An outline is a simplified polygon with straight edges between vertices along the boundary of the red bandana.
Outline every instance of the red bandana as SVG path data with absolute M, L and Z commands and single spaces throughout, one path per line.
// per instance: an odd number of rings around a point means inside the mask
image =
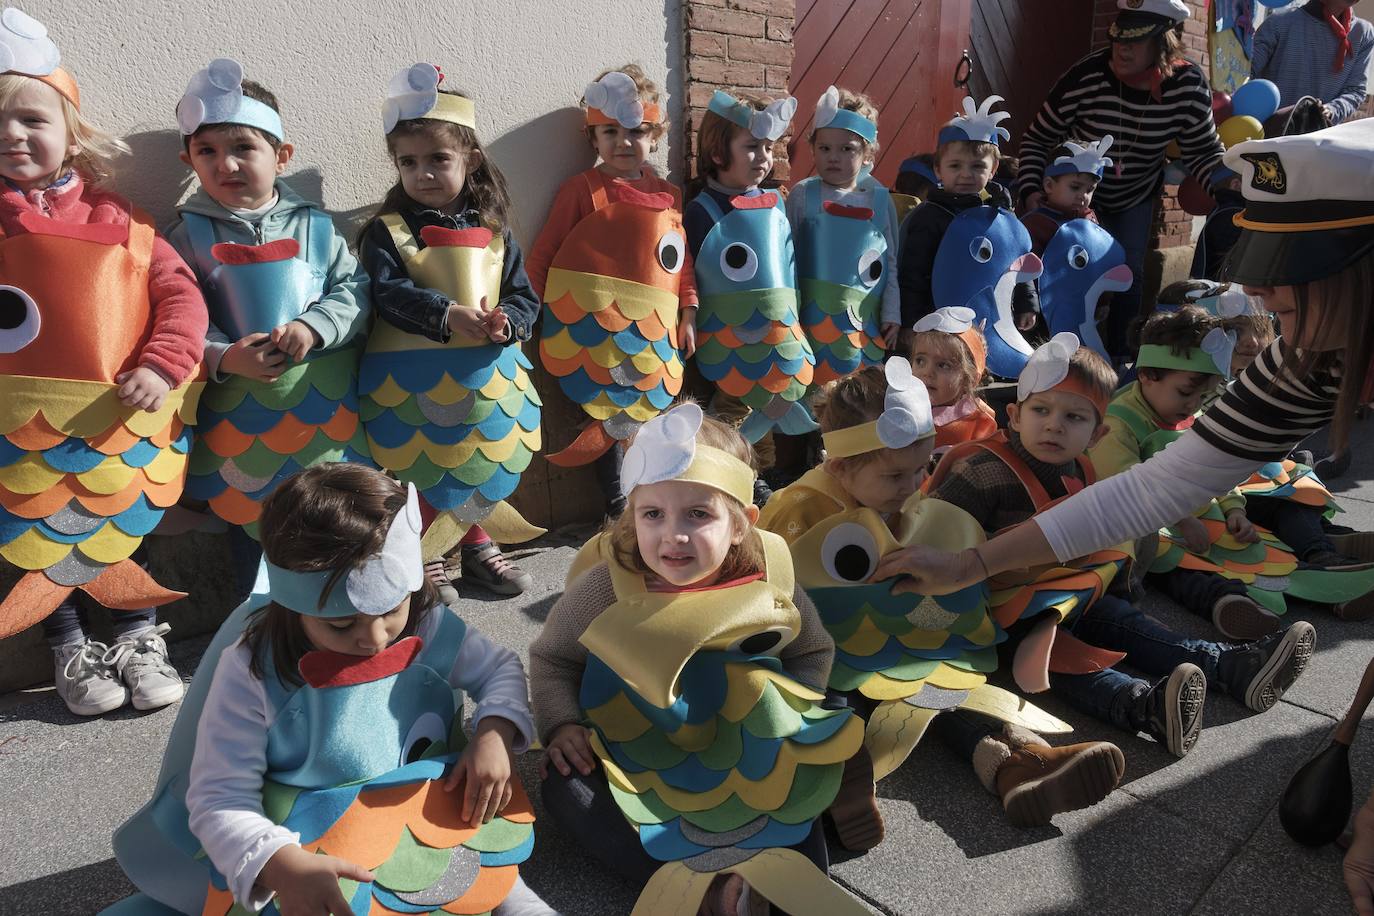
M 1333 73 L 1340 73 L 1344 68 L 1347 55 L 1353 55 L 1354 51 L 1349 36 L 1352 20 L 1352 9 L 1346 8 L 1339 19 L 1323 6 L 1326 21 L 1338 40 L 1336 54 L 1333 63 Z

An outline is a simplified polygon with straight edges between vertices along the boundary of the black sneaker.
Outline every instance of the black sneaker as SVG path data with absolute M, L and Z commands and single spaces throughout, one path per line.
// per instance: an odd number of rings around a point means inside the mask
M 1362 565 L 1364 561 L 1356 557 L 1341 553 L 1335 550 L 1318 549 L 1309 551 L 1306 555 L 1301 558 L 1303 563 L 1311 566 L 1329 569 L 1334 568 L 1349 567 Z
M 1347 472 L 1351 463 L 1352 451 L 1347 448 L 1341 452 L 1328 455 L 1315 462 L 1313 469 L 1319 479 L 1324 482 L 1339 478 Z
M 761 475 L 760 476 L 755 478 L 753 492 L 753 504 L 757 507 L 761 509 L 767 504 L 773 493 L 773 491 Z
M 1170 753 L 1179 758 L 1186 756 L 1193 747 L 1200 733 L 1207 688 L 1205 676 L 1199 667 L 1191 663 L 1182 663 L 1168 676 L 1155 683 L 1139 700 L 1143 705 L 1144 730 L 1167 748 Z
M 1229 693 L 1252 710 L 1262 712 L 1272 708 L 1303 672 L 1310 661 L 1315 646 L 1315 629 L 1307 621 L 1296 621 L 1285 630 L 1244 646 L 1235 646 L 1224 651 L 1218 662 L 1218 681 Z
M 1283 629 L 1283 625 L 1279 617 L 1244 594 L 1231 594 L 1223 597 L 1214 604 L 1212 615 L 1213 626 L 1230 641 L 1251 641 L 1273 634 Z

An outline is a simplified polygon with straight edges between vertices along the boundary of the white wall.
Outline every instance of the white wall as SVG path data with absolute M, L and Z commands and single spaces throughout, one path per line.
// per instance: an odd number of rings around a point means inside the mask
M 575 107 L 583 87 L 603 68 L 637 61 L 667 91 L 670 117 L 682 109 L 682 36 L 680 0 L 586 0 L 577 4 L 539 0 L 431 0 L 423 3 L 403 0 L 173 2 L 169 0 L 7 0 L 45 23 L 81 87 L 84 113 L 101 126 L 127 139 L 136 155 L 121 162 L 116 187 L 165 224 L 192 176 L 176 157 L 182 146 L 172 114 L 188 78 L 214 56 L 230 56 L 243 63 L 246 76 L 267 86 L 280 100 L 286 132 L 298 151 L 292 167 L 293 187 L 351 221 L 366 216 L 394 180 L 379 123 L 385 81 L 399 68 L 420 60 L 435 63 L 446 73 L 446 83 L 476 98 L 479 136 L 511 184 L 517 237 L 527 246 L 540 227 L 555 190 L 566 177 L 592 164 L 592 153 L 578 132 L 582 117 Z M 682 132 L 677 124 L 654 158 L 661 173 L 675 175 L 681 163 Z

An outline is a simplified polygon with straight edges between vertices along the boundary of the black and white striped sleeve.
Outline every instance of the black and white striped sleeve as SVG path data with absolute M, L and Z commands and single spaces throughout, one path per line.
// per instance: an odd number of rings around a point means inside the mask
M 1339 389 L 1339 381 L 1329 373 L 1318 372 L 1305 379 L 1296 379 L 1284 365 L 1284 348 L 1282 340 L 1277 340 L 1247 368 L 1194 424 L 1198 434 L 1215 448 L 1235 456 L 1262 462 L 1282 459 L 1298 443 L 1327 424 L 1332 418 Z

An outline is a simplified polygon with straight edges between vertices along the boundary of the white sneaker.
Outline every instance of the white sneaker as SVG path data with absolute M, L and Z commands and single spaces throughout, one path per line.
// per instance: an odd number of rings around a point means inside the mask
M 53 649 L 55 668 L 55 686 L 59 695 L 73 714 L 81 716 L 99 715 L 122 707 L 129 700 L 129 692 L 110 668 L 101 662 L 108 648 L 102 643 L 88 640 L 82 643 L 60 646 Z
M 128 686 L 134 708 L 141 710 L 157 709 L 182 699 L 184 686 L 179 674 L 167 659 L 167 648 L 162 636 L 170 631 L 170 624 L 163 623 L 122 637 L 115 642 L 104 655 L 101 661 L 107 666 Z

